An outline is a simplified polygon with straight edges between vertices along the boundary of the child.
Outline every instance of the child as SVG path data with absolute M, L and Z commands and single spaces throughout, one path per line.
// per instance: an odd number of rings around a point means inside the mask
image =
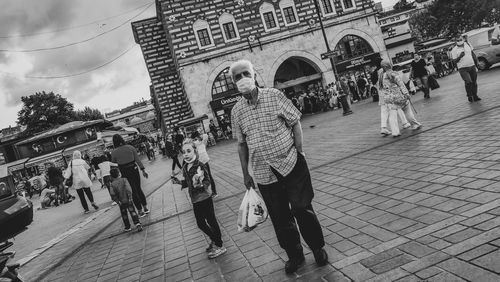
M 191 134 L 191 138 L 193 139 L 193 143 L 196 145 L 196 149 L 198 153 L 199 161 L 203 163 L 207 169 L 210 180 L 210 182 L 212 193 L 212 197 L 215 198 L 218 196 L 216 191 L 216 187 L 214 181 L 213 176 L 212 176 L 209 164 L 210 159 L 206 149 L 206 147 L 208 140 L 208 135 L 204 134 L 203 135 L 203 139 L 199 131 L 196 131 Z
M 40 194 L 40 199 L 41 199 L 40 203 L 41 205 L 41 209 L 46 209 L 51 206 L 52 201 L 57 200 L 56 197 L 56 190 L 54 189 L 44 188 Z
M 111 184 L 111 175 L 110 177 L 111 166 L 117 167 L 118 165 L 115 163 L 110 162 L 106 156 L 107 155 L 102 155 L 100 158 L 100 162 L 98 165 L 100 173 L 102 177 L 103 185 L 103 187 L 107 187 L 109 193 L 110 190 Z M 112 205 L 116 205 L 116 202 L 113 201 Z
M 176 175 L 175 168 L 177 165 L 181 171 L 182 167 L 178 159 L 178 149 L 177 151 L 174 141 L 173 143 L 173 138 L 171 134 L 169 134 L 166 139 L 165 146 L 166 153 L 168 157 L 172 158 L 172 172 L 171 176 L 173 177 Z
M 181 183 L 177 178 L 173 178 L 173 184 L 182 184 L 182 189 L 187 187 L 193 205 L 193 209 L 198 227 L 212 240 L 209 246 L 206 250 L 210 259 L 215 258 L 225 253 L 226 249 L 223 245 L 221 233 L 215 214 L 213 203 L 209 189 L 210 185 L 210 178 L 205 165 L 198 160 L 198 154 L 196 150 L 196 145 L 190 140 L 186 140 L 182 147 L 182 151 L 184 159 L 184 164 L 182 170 L 184 178 Z
M 138 232 L 142 231 L 142 227 L 140 223 L 139 218 L 135 210 L 134 206 L 132 202 L 132 190 L 130 185 L 127 179 L 120 177 L 118 168 L 113 168 L 110 172 L 112 179 L 111 186 L 109 191 L 112 199 L 119 205 L 121 214 L 125 227 L 125 231 L 130 231 L 131 229 L 127 211 L 129 212 L 134 224 L 135 224 Z

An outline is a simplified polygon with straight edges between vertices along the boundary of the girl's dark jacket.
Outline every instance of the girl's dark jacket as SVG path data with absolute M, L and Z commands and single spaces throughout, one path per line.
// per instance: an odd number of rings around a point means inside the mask
M 210 184 L 210 177 L 206 168 L 206 166 L 197 159 L 193 161 L 192 167 L 188 169 L 189 164 L 185 162 L 182 169 L 184 179 L 183 179 L 181 184 L 183 188 L 187 188 L 193 204 L 207 199 L 211 197 Z M 202 170 L 204 177 L 201 183 L 197 185 L 193 182 L 193 178 L 197 173 L 199 167 Z

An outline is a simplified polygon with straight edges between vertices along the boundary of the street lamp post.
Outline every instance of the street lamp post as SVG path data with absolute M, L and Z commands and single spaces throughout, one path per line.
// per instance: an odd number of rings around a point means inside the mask
M 320 25 L 325 43 L 327 49 L 327 53 L 331 53 L 331 50 L 329 45 L 328 40 L 324 27 L 322 20 L 322 19 L 319 6 L 317 2 L 317 0 L 313 0 L 315 6 L 316 12 Z M 332 68 L 336 82 L 338 80 L 336 68 L 334 60 L 332 56 L 329 57 L 329 58 Z
M 335 64 L 331 50 L 329 45 L 327 36 L 324 27 L 319 7 L 317 0 L 313 0 L 320 25 L 325 43 L 327 49 L 327 53 L 326 53 L 329 58 L 332 68 L 336 82 L 338 82 L 338 76 Z M 343 114 L 346 115 L 352 114 L 348 101 L 347 93 L 345 93 L 339 97 L 339 100 L 342 105 L 343 110 Z M 337 84 L 337 87 L 341 87 L 341 84 Z

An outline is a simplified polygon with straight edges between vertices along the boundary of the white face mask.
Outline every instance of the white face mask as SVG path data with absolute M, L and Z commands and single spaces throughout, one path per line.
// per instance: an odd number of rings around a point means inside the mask
M 240 92 L 243 94 L 247 94 L 249 93 L 256 88 L 255 81 L 253 78 L 247 77 L 243 77 L 245 78 L 240 79 L 236 84 L 239 91 Z

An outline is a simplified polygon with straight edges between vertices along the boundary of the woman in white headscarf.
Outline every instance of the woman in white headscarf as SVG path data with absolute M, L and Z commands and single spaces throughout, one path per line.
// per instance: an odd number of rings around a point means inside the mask
M 415 130 L 420 129 L 422 125 L 417 121 L 411 108 L 410 98 L 409 93 L 400 76 L 397 72 L 393 71 L 390 62 L 384 60 L 380 63 L 382 68 L 379 74 L 379 78 L 378 82 L 379 86 L 379 91 L 381 95 L 381 99 L 387 108 L 389 119 L 389 123 L 392 133 L 391 131 L 393 137 L 401 136 L 398 121 L 398 110 L 402 110 L 411 126 L 411 129 Z
M 85 196 L 85 194 L 96 211 L 99 207 L 95 204 L 92 192 L 91 191 L 92 182 L 89 176 L 88 172 L 90 167 L 81 157 L 81 151 L 74 151 L 72 160 L 69 165 L 67 169 L 65 174 L 65 178 L 73 177 L 73 182 L 72 187 L 76 190 L 81 202 L 82 206 L 84 209 L 84 213 L 89 213 L 89 208 Z

